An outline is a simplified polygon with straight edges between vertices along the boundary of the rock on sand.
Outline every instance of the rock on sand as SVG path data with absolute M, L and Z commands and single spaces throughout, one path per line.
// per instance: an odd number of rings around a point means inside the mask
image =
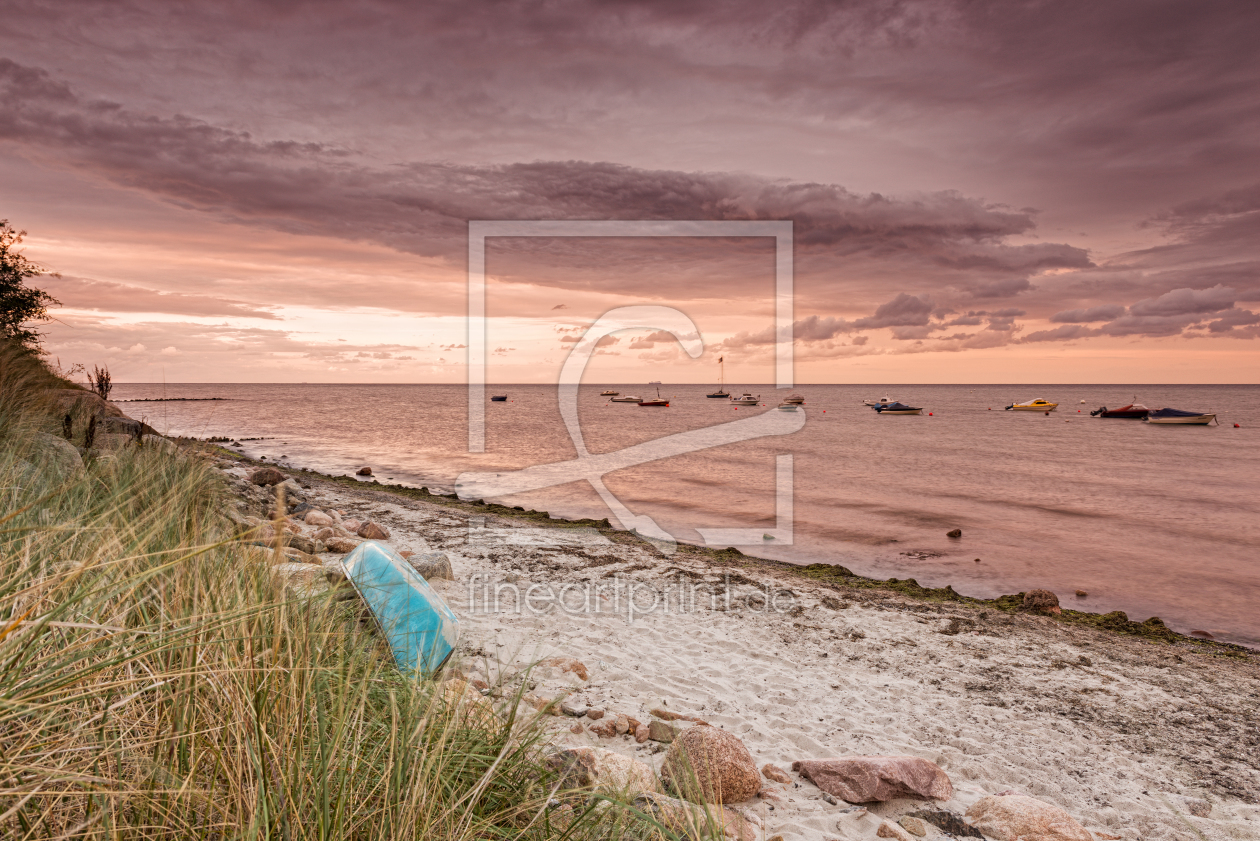
M 761 777 L 749 752 L 738 737 L 717 727 L 697 727 L 689 728 L 677 734 L 666 755 L 661 772 L 662 779 L 675 791 L 688 799 L 702 796 L 706 802 L 735 803 L 751 799 L 761 789 Z M 699 792 L 694 791 L 698 784 Z
M 249 475 L 249 481 L 256 485 L 263 486 L 273 486 L 281 483 L 285 481 L 287 477 L 279 470 L 273 467 L 260 467 L 253 471 Z
M 966 816 L 972 825 L 986 836 L 1003 841 L 1093 841 L 1093 836 L 1064 810 L 1046 802 L 1024 795 L 989 795 L 975 802 L 966 812 Z
M 827 793 L 851 803 L 891 800 L 902 797 L 925 799 L 949 800 L 954 794 L 948 775 L 933 762 L 913 756 L 858 756 L 823 760 L 809 760 L 794 762 L 792 768 Z
M 612 793 L 625 793 L 635 796 L 641 793 L 659 791 L 660 786 L 651 768 L 645 764 L 607 749 L 598 747 L 585 746 L 560 750 L 546 758 L 546 764 L 561 775 L 566 787 L 597 789 Z

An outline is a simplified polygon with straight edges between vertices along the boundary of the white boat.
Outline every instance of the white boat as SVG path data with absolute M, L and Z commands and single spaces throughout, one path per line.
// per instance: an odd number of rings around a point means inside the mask
M 802 405 L 805 403 L 805 397 L 798 393 L 793 393 L 783 400 L 783 404 Z
M 635 403 L 635 404 L 639 403 L 642 399 L 641 397 L 632 395 L 622 396 L 612 397 L 609 402 Z
M 1171 424 L 1206 425 L 1217 419 L 1215 413 L 1198 413 L 1167 408 L 1152 411 L 1145 417 L 1146 423 Z
M 600 396 L 618 396 L 620 392 L 613 390 L 607 390 L 600 392 Z
M 649 381 L 649 385 L 660 385 L 663 383 L 660 381 Z
M 872 407 L 886 405 L 897 401 L 890 397 L 886 396 L 877 400 L 865 399 L 863 401 L 863 405 Z
M 1023 403 L 1014 403 L 1003 408 L 1008 411 L 1034 411 L 1047 412 L 1056 410 L 1059 404 L 1050 402 L 1040 398 Z
M 749 393 L 745 393 L 738 397 L 732 396 L 730 399 L 733 404 L 738 405 L 755 406 L 759 404 L 760 400 L 759 395 L 755 397 Z

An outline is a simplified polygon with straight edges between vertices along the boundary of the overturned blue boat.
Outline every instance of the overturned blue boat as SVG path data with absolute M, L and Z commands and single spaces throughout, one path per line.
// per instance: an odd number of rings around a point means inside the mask
M 386 545 L 373 541 L 361 543 L 342 560 L 348 578 L 370 609 L 389 645 L 400 671 L 422 675 L 428 675 L 438 671 L 450 656 L 458 641 L 459 621 L 446 603 L 404 559 Z

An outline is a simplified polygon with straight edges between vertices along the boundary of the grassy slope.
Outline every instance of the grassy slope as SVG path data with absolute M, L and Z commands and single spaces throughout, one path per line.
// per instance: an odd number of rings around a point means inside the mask
M 0 346 L 0 739 L 0 836 L 7 838 L 140 838 L 431 839 L 659 837 L 633 810 L 596 808 L 597 800 L 561 793 L 564 805 L 548 809 L 556 781 L 540 761 L 535 732 L 502 719 L 471 718 L 446 703 L 434 683 L 404 679 L 344 601 L 289 601 L 273 586 L 266 560 L 233 546 L 219 511 L 219 488 L 209 467 L 197 457 L 132 447 L 86 459 L 83 469 L 61 472 L 51 465 L 36 433 L 60 430 L 40 400 L 42 390 L 67 387 L 28 354 Z

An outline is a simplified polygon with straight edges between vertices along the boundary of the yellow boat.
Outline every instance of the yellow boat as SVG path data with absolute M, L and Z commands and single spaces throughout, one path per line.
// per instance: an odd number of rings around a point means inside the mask
M 1025 403 L 1017 403 L 1003 407 L 1009 411 L 1036 411 L 1045 412 L 1054 411 L 1059 404 L 1051 402 L 1039 398 Z

